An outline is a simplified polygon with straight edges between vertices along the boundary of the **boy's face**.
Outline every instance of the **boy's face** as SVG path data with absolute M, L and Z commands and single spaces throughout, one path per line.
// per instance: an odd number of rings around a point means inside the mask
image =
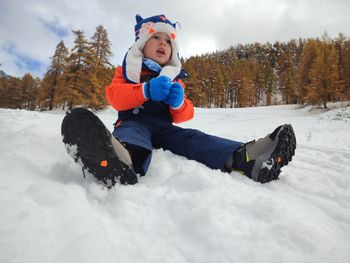
M 162 66 L 166 65 L 170 58 L 171 57 L 172 49 L 170 38 L 166 33 L 161 32 L 157 32 L 152 35 L 148 40 L 145 45 L 144 50 L 143 48 L 144 57 L 153 60 Z

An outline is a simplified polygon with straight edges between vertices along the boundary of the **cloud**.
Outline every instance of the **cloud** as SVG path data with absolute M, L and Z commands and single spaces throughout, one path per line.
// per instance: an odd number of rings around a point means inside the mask
M 1 65 L 0 69 L 9 74 L 19 76 L 27 72 L 40 76 L 45 72 L 56 47 L 60 40 L 64 41 L 67 47 L 73 48 L 73 35 L 71 30 L 83 30 L 88 39 L 93 35 L 97 26 L 102 24 L 109 34 L 109 38 L 112 43 L 112 51 L 115 55 L 110 61 L 116 65 L 121 63 L 125 53 L 134 41 L 135 14 L 139 13 L 145 17 L 164 13 L 172 21 L 178 21 L 181 25 L 178 35 L 180 44 L 180 56 L 188 56 L 227 48 L 232 45 L 240 43 L 287 41 L 293 38 L 304 38 L 321 36 L 325 30 L 332 37 L 336 37 L 340 31 L 349 37 L 350 31 L 348 15 L 350 11 L 350 1 L 344 0 L 335 0 L 331 1 L 321 0 L 227 0 L 215 1 L 203 0 L 189 1 L 179 0 L 175 1 L 153 0 L 148 1 L 130 0 L 37 0 L 16 1 L 0 0 L 0 61 Z
M 68 37 L 69 33 L 68 29 L 65 28 L 59 24 L 59 20 L 56 16 L 52 21 L 46 21 L 40 18 L 39 19 L 43 24 L 45 28 L 57 35 L 60 38 Z
M 35 74 L 41 73 L 45 69 L 45 65 L 39 61 L 20 53 L 17 49 L 15 44 L 9 44 L 11 45 L 4 46 L 4 51 L 8 54 L 13 65 L 14 66 L 20 70 L 23 74 L 29 71 Z

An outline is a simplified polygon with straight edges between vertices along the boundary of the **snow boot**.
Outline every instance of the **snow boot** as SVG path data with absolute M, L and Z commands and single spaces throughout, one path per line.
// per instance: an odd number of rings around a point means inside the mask
M 289 123 L 276 128 L 274 131 L 263 138 L 242 145 L 232 156 L 231 160 L 232 166 L 232 170 L 237 170 L 244 173 L 248 177 L 260 183 L 266 183 L 278 179 L 282 167 L 292 160 L 292 156 L 295 154 L 296 144 L 296 138 L 292 127 Z
M 76 162 L 80 161 L 83 169 L 87 169 L 92 174 L 100 181 L 104 183 L 106 186 L 111 187 L 118 182 L 122 184 L 134 184 L 138 182 L 137 176 L 134 172 L 129 152 L 125 149 L 124 145 L 111 135 L 109 131 L 98 117 L 90 111 L 84 108 L 75 108 L 67 113 L 62 123 L 61 132 L 68 153 L 73 157 Z

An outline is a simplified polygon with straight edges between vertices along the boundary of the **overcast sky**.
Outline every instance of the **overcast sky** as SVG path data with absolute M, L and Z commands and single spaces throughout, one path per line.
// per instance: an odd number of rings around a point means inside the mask
M 113 64 L 117 65 L 121 63 L 126 51 L 134 41 L 135 14 L 139 13 L 143 18 L 164 13 L 173 22 L 178 22 L 182 25 L 178 35 L 180 50 L 180 56 L 186 57 L 216 50 L 221 50 L 240 43 L 287 41 L 293 38 L 303 38 L 320 37 L 326 30 L 333 39 L 341 32 L 350 38 L 350 0 L 213 0 L 175 0 L 171 1 L 161 0 L 0 0 L 0 64 L 0 69 L 13 76 L 21 76 L 25 73 L 29 72 L 36 76 L 41 77 L 46 71 L 57 44 L 63 39 L 68 48 L 72 48 L 73 37 L 71 30 L 83 30 L 88 39 L 92 36 L 97 26 L 101 24 L 106 28 L 111 42 L 114 56 L 111 60 Z

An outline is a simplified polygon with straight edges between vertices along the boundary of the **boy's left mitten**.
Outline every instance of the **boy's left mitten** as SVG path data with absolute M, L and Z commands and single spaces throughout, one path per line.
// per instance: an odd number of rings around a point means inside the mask
M 184 90 L 180 83 L 176 82 L 174 82 L 171 87 L 170 92 L 170 93 L 166 98 L 164 101 L 166 104 L 170 105 L 173 109 L 177 109 L 181 107 L 184 101 Z
M 170 88 L 172 87 L 172 83 L 170 78 L 166 76 L 160 76 L 150 80 L 150 81 L 144 84 L 144 93 L 146 97 L 147 98 L 154 101 L 162 101 L 168 96 L 170 92 Z

